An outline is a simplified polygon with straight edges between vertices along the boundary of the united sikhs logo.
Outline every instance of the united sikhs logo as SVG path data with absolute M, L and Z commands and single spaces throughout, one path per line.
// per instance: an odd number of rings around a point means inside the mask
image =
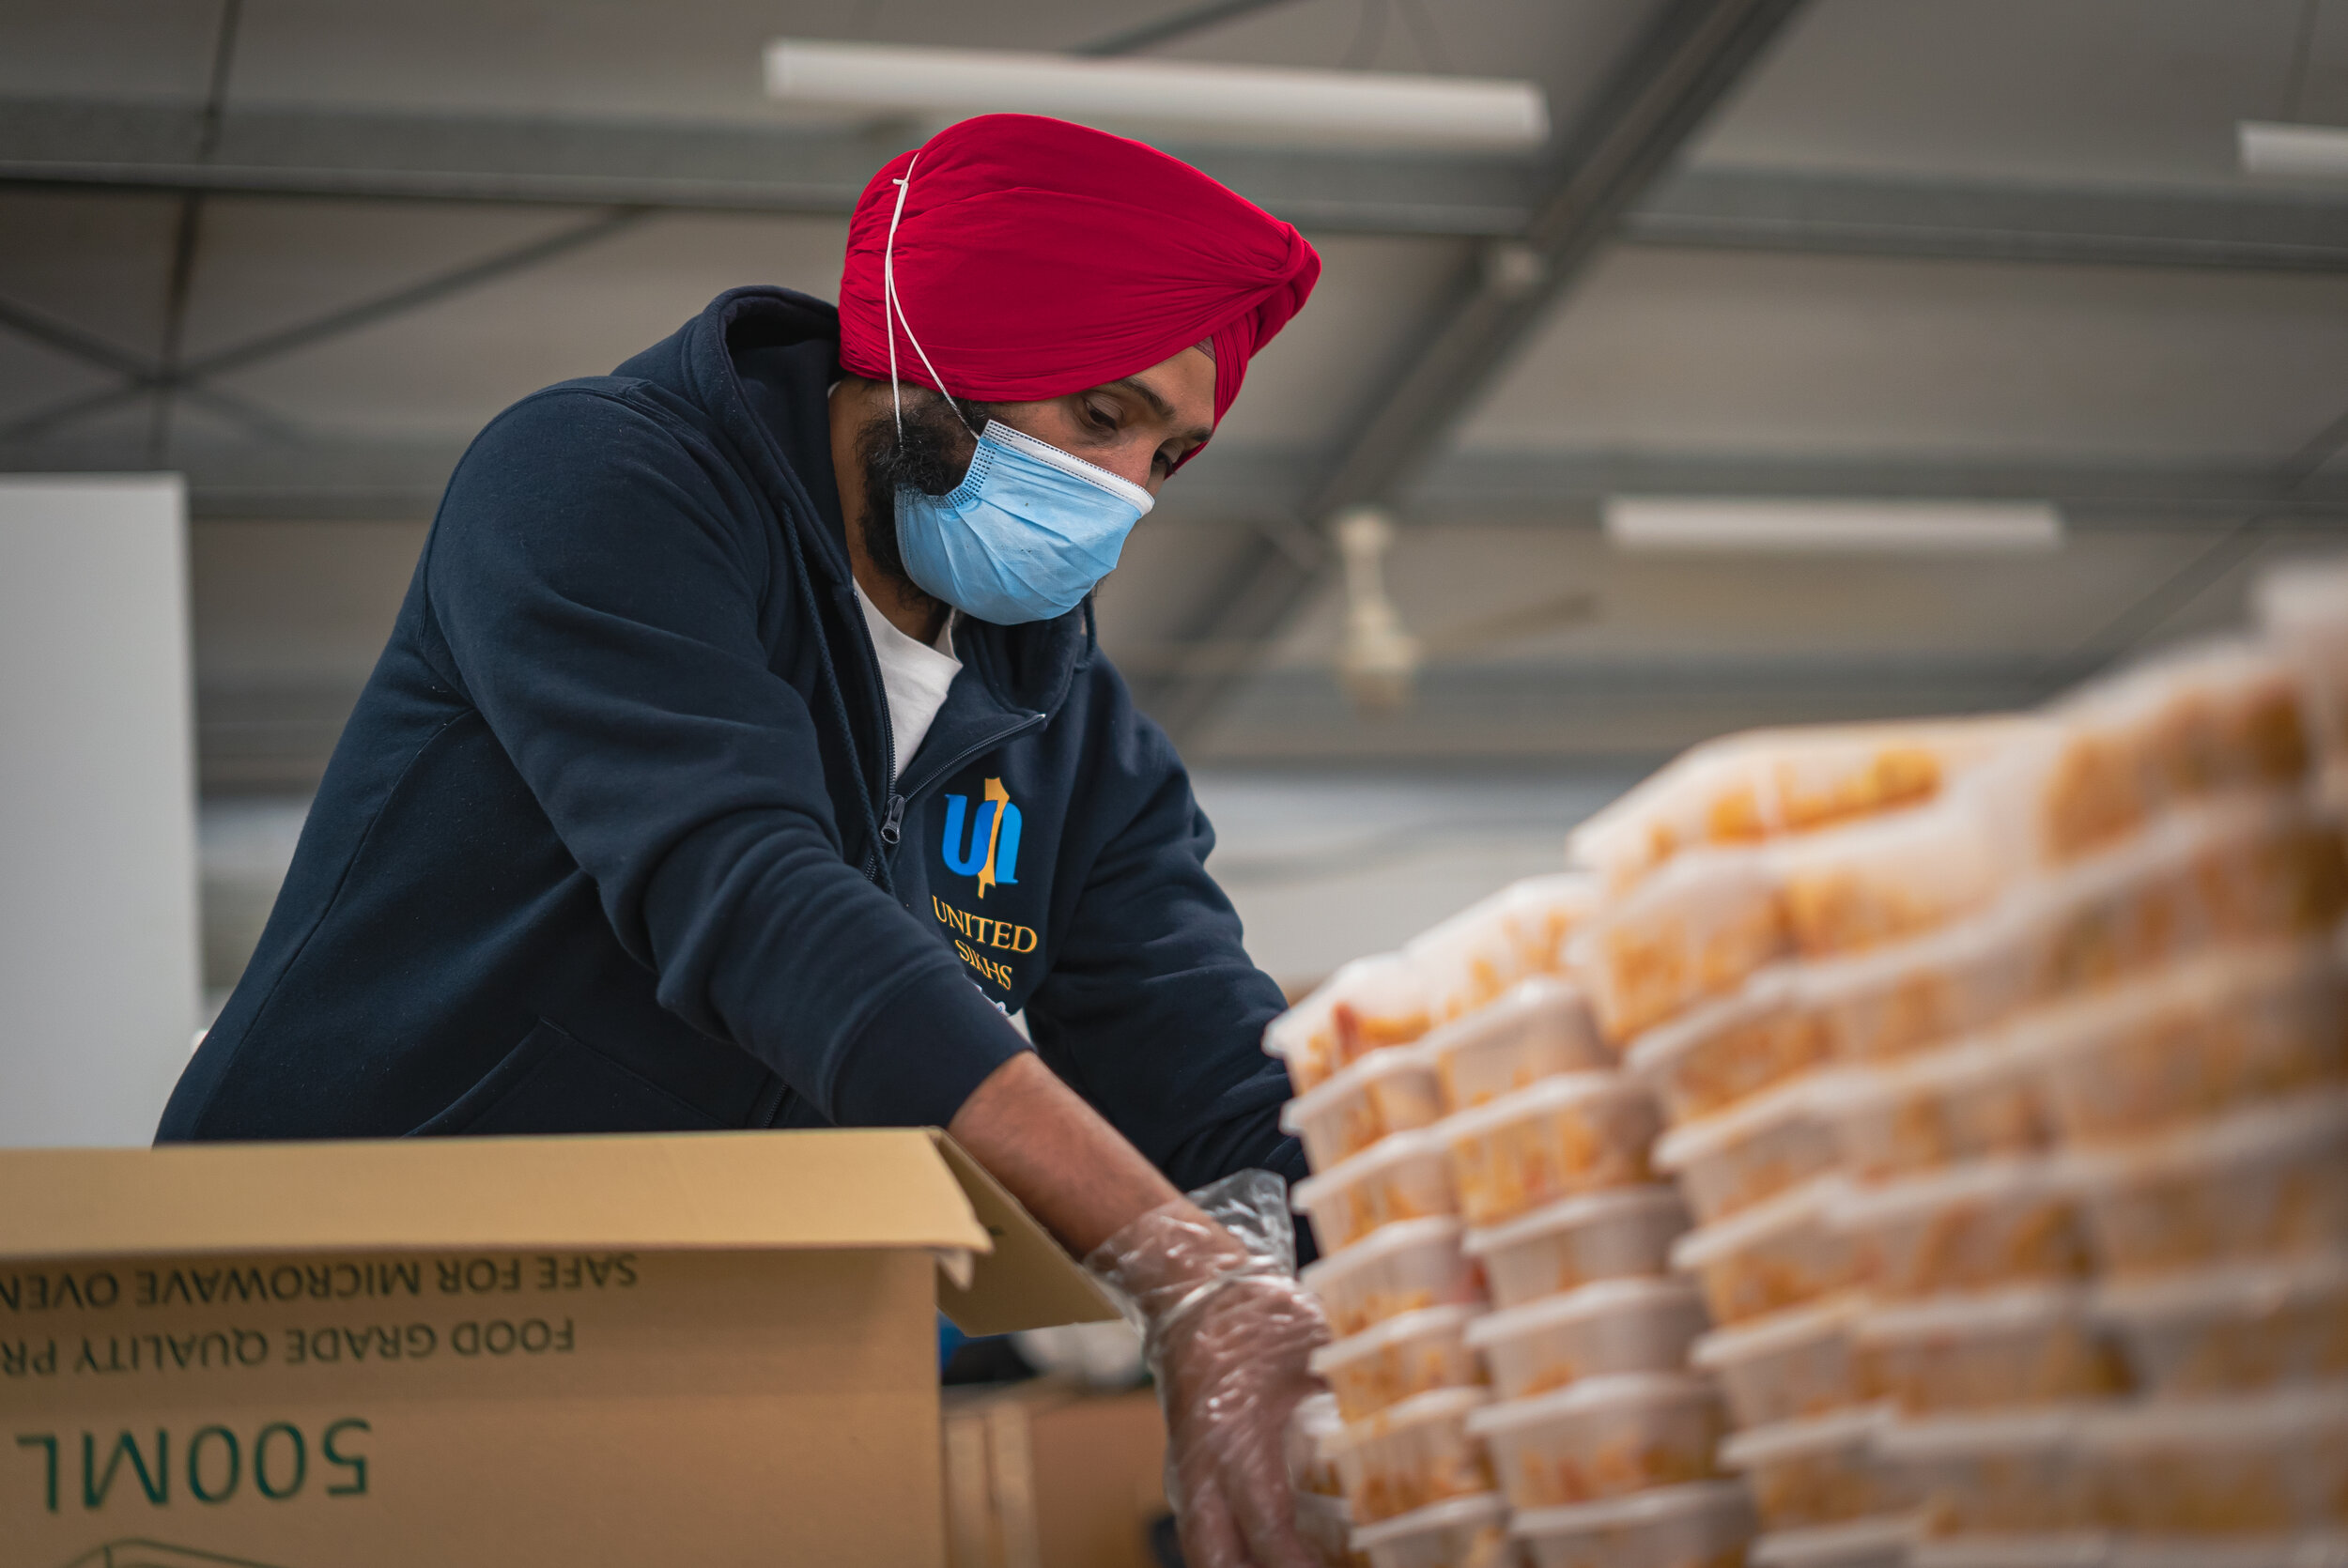
M 957 875 L 978 877 L 977 895 L 982 900 L 991 885 L 1014 885 L 1022 820 L 1019 808 L 1012 803 L 999 778 L 984 779 L 981 801 L 975 820 L 970 822 L 969 797 L 948 794 L 942 855 L 947 869 Z

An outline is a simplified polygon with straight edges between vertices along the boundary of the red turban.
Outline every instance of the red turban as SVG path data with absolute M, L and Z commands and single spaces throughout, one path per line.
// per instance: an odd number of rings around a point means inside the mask
M 842 364 L 863 377 L 886 381 L 891 372 L 883 300 L 884 261 L 901 178 L 910 175 L 895 232 L 896 373 L 901 378 L 979 402 L 1044 400 L 1126 377 L 1212 338 L 1216 364 L 1214 415 L 1218 422 L 1239 391 L 1249 358 L 1303 306 L 1320 272 L 1320 256 L 1297 231 L 1181 161 L 1140 143 L 1052 118 L 995 114 L 957 123 L 884 166 L 864 190 L 852 218 L 841 284 Z

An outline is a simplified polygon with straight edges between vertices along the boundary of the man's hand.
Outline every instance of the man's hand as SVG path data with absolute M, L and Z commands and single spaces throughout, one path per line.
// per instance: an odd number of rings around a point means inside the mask
M 1284 1438 L 1294 1406 L 1320 1387 L 1305 1359 L 1330 1335 L 1323 1313 L 1293 1277 L 1292 1234 L 1278 1177 L 1245 1172 L 1200 1193 L 1203 1205 L 1182 1198 L 1133 1146 L 1031 1054 L 1006 1061 L 965 1102 L 948 1130 L 1116 1294 L 1141 1330 L 1168 1426 L 1167 1487 L 1190 1568 L 1318 1568 L 1319 1557 L 1296 1535 Z

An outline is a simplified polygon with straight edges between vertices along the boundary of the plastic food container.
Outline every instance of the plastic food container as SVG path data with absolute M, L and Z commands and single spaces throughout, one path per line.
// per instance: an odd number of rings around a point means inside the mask
M 1820 1085 L 1814 1099 L 1820 1117 L 1831 1125 L 1846 1171 L 1866 1179 L 1882 1179 L 1991 1156 L 2030 1155 L 2051 1143 L 2038 1077 L 2002 1034 L 1962 1038 L 1896 1064 L 1846 1069 Z
M 1522 880 L 1432 928 L 1410 943 L 1404 951 L 1422 968 L 1432 1020 L 1438 1025 L 1483 1009 L 1524 978 L 1559 973 L 1564 965 L 1566 937 L 1589 916 L 1599 899 L 1598 884 L 1585 873 L 1564 873 Z
M 2279 1104 L 2249 1108 L 2138 1145 L 2081 1154 L 2073 1162 L 2089 1228 L 2103 1268 L 2111 1275 L 2143 1275 L 2215 1262 L 2272 1257 L 2328 1249 L 2348 1234 L 2348 1092 L 2336 1091 Z
M 1614 1055 L 1599 1038 L 1586 998 L 1577 984 L 1553 978 L 1535 978 L 1519 985 L 1490 1007 L 1446 1025 L 1427 1038 L 1422 1047 L 1434 1069 L 1445 1110 L 1459 1110 L 1479 1105 L 1546 1078 L 1568 1073 L 1611 1070 Z
M 1600 1502 L 1527 1511 L 1517 1514 L 1512 1530 L 1537 1568 L 1739 1568 L 1754 1527 L 1752 1508 L 1741 1488 L 1730 1483 L 1708 1482 L 1657 1489 Z
M 1775 872 L 1760 851 L 1723 851 L 1680 857 L 1618 902 L 1601 908 L 1569 943 L 1569 967 L 1584 977 L 1601 1030 L 1610 1041 L 1624 1042 L 1706 1000 L 1726 995 L 1757 971 L 1790 952 L 1790 940 Z
M 1581 1073 L 1550 1079 L 1444 1119 L 1434 1130 L 1448 1149 L 1460 1214 L 1474 1225 L 1490 1225 L 1517 1217 L 1555 1199 L 1595 1190 L 1635 1185 L 1652 1179 L 1647 1155 L 1658 1127 L 1654 1103 L 1642 1085 L 1620 1074 Z
M 1776 830 L 1775 814 L 1764 798 L 1768 784 L 1763 735 L 1729 737 L 1694 747 L 1572 831 L 1568 838 L 1568 861 L 1591 871 L 1609 893 L 1622 896 L 1679 855 L 1690 850 L 1758 844 Z
M 2053 1532 L 1917 1539 L 1909 1548 L 1906 1568 L 2115 1568 L 2116 1549 L 2104 1533 L 2089 1530 Z M 2218 1568 L 2215 1563 L 2194 1563 L 2191 1568 Z
M 1309 1166 L 1316 1172 L 1325 1171 L 1393 1133 L 1429 1126 L 1444 1114 L 1435 1073 L 1423 1049 L 1412 1047 L 1375 1052 L 1290 1101 L 1281 1110 L 1280 1128 L 1300 1136 Z
M 1720 1222 L 1686 1234 L 1673 1246 L 1673 1266 L 1696 1277 L 1715 1323 L 1730 1325 L 1821 1300 L 1846 1288 L 1853 1280 L 1854 1254 L 1847 1237 L 1827 1223 L 1828 1209 L 1846 1191 L 1840 1176 L 1823 1176 Z
M 1983 1295 L 1944 1297 L 1865 1312 L 1855 1323 L 1852 1340 L 1869 1384 L 1912 1413 L 1933 1413 L 2065 1402 L 2114 1395 L 2128 1388 L 2127 1371 L 2090 1312 L 2084 1291 L 2062 1286 L 2027 1286 Z
M 1342 1483 L 1325 1451 L 1326 1441 L 1341 1431 L 1343 1423 L 1333 1394 L 1320 1393 L 1304 1398 L 1293 1410 L 1286 1436 L 1286 1455 L 1290 1481 L 1299 1494 L 1309 1494 L 1331 1499 L 1342 1499 Z
M 1690 1282 L 1667 1279 L 1614 1279 L 1491 1314 L 1467 1327 L 1465 1340 L 1483 1356 L 1496 1395 L 1504 1401 L 1546 1392 L 1583 1378 L 1619 1373 L 1676 1371 L 1685 1364 L 1689 1345 L 1707 1325 L 1700 1296 Z
M 1717 1396 L 1706 1379 L 1682 1374 L 1646 1372 L 1584 1379 L 1556 1392 L 1484 1407 L 1469 1418 L 1469 1429 L 1489 1443 L 1495 1473 L 1512 1506 L 1530 1510 L 1583 1502 L 1715 1477 L 1714 1453 L 1724 1422 Z
M 2147 1534 L 2249 1535 L 2339 1528 L 2348 1517 L 2348 1404 L 2337 1387 L 2228 1398 L 2147 1402 L 2102 1411 L 2083 1428 L 2084 1446 L 2103 1522 L 2113 1529 Z
M 1656 1169 L 1676 1176 L 1697 1222 L 1710 1224 L 1836 1167 L 1838 1155 L 1829 1123 L 1819 1115 L 1821 1084 L 1807 1078 L 1786 1083 L 1724 1111 L 1675 1129 L 1656 1145 L 1653 1159 Z
M 1456 1212 L 1444 1142 L 1430 1130 L 1394 1134 L 1329 1171 L 1294 1184 L 1291 1196 L 1294 1208 L 1309 1217 L 1323 1252 L 1334 1253 L 1352 1245 L 1385 1225 Z
M 1721 1446 L 1722 1468 L 1744 1474 L 1765 1527 L 1777 1530 L 1829 1525 L 1897 1511 L 1910 1504 L 1898 1475 L 1877 1463 L 1874 1438 L 1889 1423 L 1886 1407 L 1868 1407 L 1741 1431 Z
M 1462 1228 L 1456 1219 L 1441 1216 L 1387 1225 L 1352 1246 L 1304 1268 L 1300 1279 L 1321 1299 L 1328 1313 L 1333 1331 L 1340 1337 L 1358 1334 L 1374 1325 L 1404 1314 L 1438 1306 L 1476 1304 L 1484 1295 L 1477 1266 L 1461 1252 Z
M 1720 1112 L 1825 1063 L 1832 1045 L 1813 1011 L 1800 1005 L 1792 971 L 1781 968 L 1757 974 L 1739 993 L 1705 1007 L 1641 1036 L 1626 1053 L 1625 1067 L 1655 1091 L 1668 1121 L 1675 1126 Z
M 2011 848 L 1969 799 L 1951 797 L 1932 807 L 1829 835 L 1774 845 L 1769 853 L 1782 881 L 1786 926 L 1795 949 L 1811 960 L 1862 951 L 1935 930 L 1987 907 L 2005 885 L 2012 867 Z
M 1281 1059 L 1298 1094 L 1307 1093 L 1370 1052 L 1416 1040 L 1428 1031 L 1432 1022 L 1426 977 L 1405 954 L 1385 954 L 1359 960 L 1342 966 L 1325 983 L 1265 1027 L 1264 1053 Z
M 2116 1335 L 2139 1381 L 2161 1395 L 2189 1395 L 2300 1385 L 2323 1379 L 2348 1377 L 2348 1251 L 2267 1266 L 2221 1265 L 2212 1269 L 2103 1287 L 2094 1304 L 2095 1315 Z
M 2022 901 L 2011 896 L 1996 907 L 1939 930 L 1879 949 L 1808 966 L 1800 972 L 1794 990 L 1795 1006 L 1815 1022 L 1825 1056 L 1852 1064 L 1896 1060 L 1945 1041 L 1984 1031 L 2011 1016 L 2031 995 L 2028 913 Z
M 2348 909 L 2348 868 L 2338 822 L 2319 817 L 2301 800 L 2285 800 L 2212 808 L 2178 829 L 2192 838 L 2190 872 L 2200 923 L 2206 940 L 2241 943 L 2311 935 L 2330 930 Z
M 1602 1280 L 1666 1273 L 1672 1243 L 1689 1228 L 1689 1217 L 1676 1189 L 1663 1184 L 1607 1189 L 1560 1200 L 1496 1226 L 1468 1231 L 1461 1249 L 1482 1264 L 1493 1305 L 1505 1309 Z
M 1373 1568 L 1509 1568 L 1510 1555 L 1506 1529 L 1506 1504 L 1497 1494 L 1488 1493 L 1454 1498 L 1356 1530 L 1352 1538 L 1352 1548 Z
M 1343 1420 L 1356 1422 L 1411 1397 L 1435 1389 L 1480 1386 L 1485 1380 L 1482 1367 L 1463 1338 L 1464 1331 L 1480 1310 L 1460 1306 L 1438 1306 L 1402 1314 L 1312 1351 L 1308 1368 L 1328 1382 Z
M 2069 1190 L 2051 1161 L 2038 1158 L 1977 1161 L 1876 1187 L 1848 1189 L 1836 1202 L 1830 1223 L 1851 1238 L 1861 1285 L 1879 1298 L 1905 1299 L 2037 1281 L 2062 1281 L 2084 1275 L 2090 1260 Z
M 1909 1568 L 1909 1554 L 1917 1541 L 1917 1521 L 1907 1514 L 1867 1518 L 1765 1534 L 1753 1541 L 1747 1557 L 1753 1568 Z
M 1294 1499 L 1294 1514 L 1297 1532 L 1324 1568 L 1364 1568 L 1367 1560 L 1352 1551 L 1351 1541 L 1353 1531 L 1350 1506 L 1340 1498 L 1300 1493 Z
M 2085 1468 L 2078 1460 L 2077 1438 L 2082 1413 L 2077 1407 L 1896 1420 L 1875 1434 L 1875 1451 L 1899 1485 L 1922 1507 L 1930 1534 L 2028 1535 L 2078 1530 L 2093 1524 L 2092 1499 Z
M 2066 1140 L 2079 1145 L 2136 1139 L 2249 1103 L 2348 1080 L 2348 978 L 2328 941 L 2217 952 L 2150 981 L 2058 1010 L 2017 1033 L 2018 1047 L 2036 1066 L 2054 1121 Z
M 1846 1298 L 1792 1310 L 1708 1333 L 1691 1346 L 1691 1364 L 1714 1376 L 1738 1428 L 1761 1427 L 1855 1407 L 1869 1398 L 1852 1346 L 1851 1329 L 1860 1307 Z
M 1452 1498 L 1494 1490 L 1493 1476 L 1482 1444 L 1464 1424 L 1471 1413 L 1486 1405 L 1490 1395 L 1483 1389 L 1455 1388 L 1423 1393 L 1359 1422 L 1349 1423 L 1323 1445 L 1336 1468 L 1357 1526 L 1375 1523 Z

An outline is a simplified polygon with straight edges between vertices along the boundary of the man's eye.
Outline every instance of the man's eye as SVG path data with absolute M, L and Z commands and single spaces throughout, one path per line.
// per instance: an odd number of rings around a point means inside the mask
M 1114 411 L 1093 404 L 1088 403 L 1082 406 L 1086 422 L 1095 429 L 1107 434 L 1114 434 L 1120 427 L 1120 423 Z

